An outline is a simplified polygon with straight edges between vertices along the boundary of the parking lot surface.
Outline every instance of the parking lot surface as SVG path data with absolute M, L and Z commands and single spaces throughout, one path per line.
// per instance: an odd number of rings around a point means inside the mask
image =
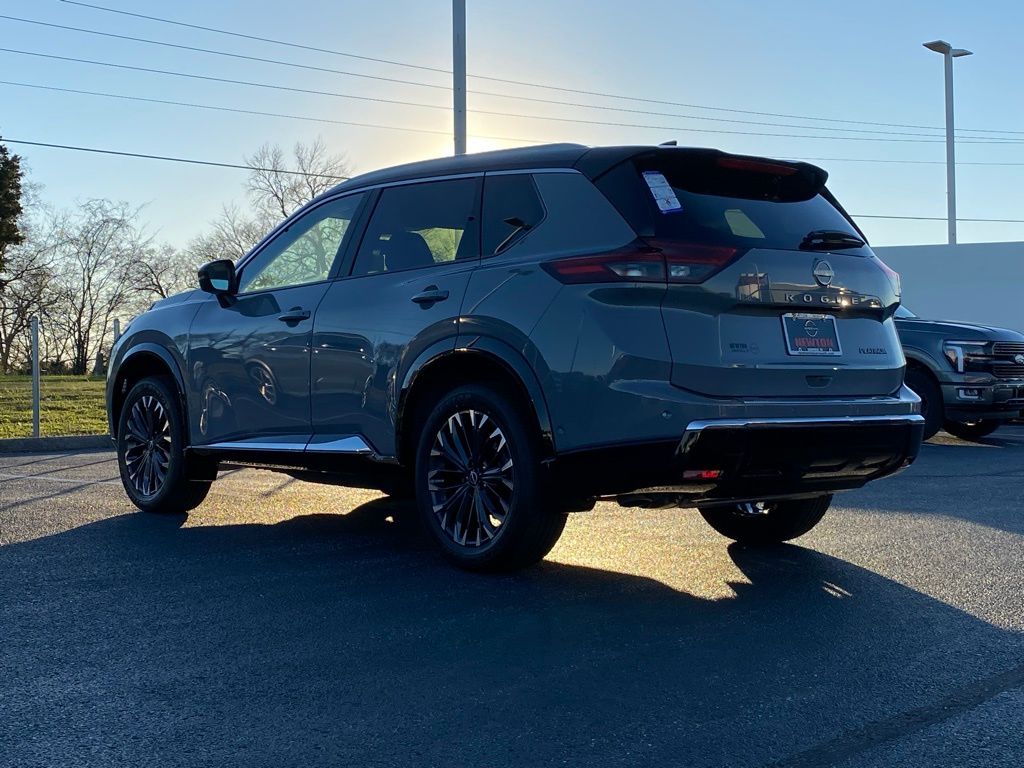
M 112 452 L 53 455 L 0 455 L 0 766 L 647 766 L 1021 766 L 1024 751 L 1024 427 L 1000 429 L 985 445 L 938 437 L 906 473 L 841 496 L 819 527 L 792 545 L 761 551 L 728 544 L 692 510 L 636 510 L 607 504 L 571 517 L 564 536 L 545 563 L 517 575 L 483 576 L 458 572 L 444 562 L 412 521 L 407 507 L 370 492 L 304 484 L 267 471 L 225 471 L 206 502 L 187 518 L 161 518 L 135 512 L 122 493 Z

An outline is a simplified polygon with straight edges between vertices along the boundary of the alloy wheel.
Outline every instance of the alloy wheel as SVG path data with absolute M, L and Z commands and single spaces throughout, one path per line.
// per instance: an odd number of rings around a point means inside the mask
M 508 518 L 514 490 L 514 462 L 506 437 L 494 420 L 479 410 L 466 409 L 452 414 L 437 431 L 430 453 L 427 480 L 432 509 L 441 529 L 450 540 L 462 547 L 479 548 L 487 545 L 499 535 Z
M 171 425 L 166 409 L 159 399 L 151 395 L 145 395 L 133 403 L 126 424 L 124 461 L 129 481 L 135 491 L 143 497 L 151 497 L 158 493 L 163 486 L 169 469 L 171 446 Z
M 762 501 L 756 502 L 746 502 L 737 504 L 735 510 L 736 514 L 745 517 L 761 517 L 770 514 L 774 509 L 774 505 Z

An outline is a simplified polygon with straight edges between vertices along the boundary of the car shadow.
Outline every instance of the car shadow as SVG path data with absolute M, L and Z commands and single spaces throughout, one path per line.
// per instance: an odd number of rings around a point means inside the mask
M 1017 534 L 1024 534 L 1024 446 L 1024 429 L 1003 427 L 1010 434 L 1004 439 L 989 438 L 983 444 L 962 441 L 946 436 L 942 441 L 926 443 L 914 465 L 896 477 L 884 479 L 851 493 L 837 497 L 837 503 L 869 511 L 880 511 L 932 516 L 942 516 Z M 936 485 L 949 489 L 948 493 L 936 492 Z
M 761 765 L 805 753 L 828 765 L 834 744 L 846 754 L 885 743 L 901 713 L 942 702 L 939 710 L 899 726 L 908 734 L 956 714 L 978 681 L 1021 666 L 1024 639 L 863 568 L 795 545 L 760 551 L 731 544 L 724 559 L 695 549 L 693 567 L 708 569 L 734 596 L 716 600 L 699 598 L 650 578 L 549 561 L 514 575 L 475 575 L 453 569 L 439 557 L 403 503 L 380 498 L 349 512 L 304 515 L 272 525 L 201 525 L 202 517 L 121 516 L 0 548 L 0 738 L 8 764 L 313 765 Z

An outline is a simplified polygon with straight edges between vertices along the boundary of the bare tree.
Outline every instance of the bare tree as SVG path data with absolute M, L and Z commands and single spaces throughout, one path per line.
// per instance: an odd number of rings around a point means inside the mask
M 261 211 L 276 218 L 286 218 L 298 208 L 334 186 L 351 174 L 347 159 L 344 155 L 330 154 L 324 141 L 319 137 L 309 144 L 296 143 L 289 162 L 280 146 L 265 144 L 245 161 L 256 168 L 251 174 L 248 186 L 251 199 Z
M 184 250 L 196 265 L 218 259 L 231 259 L 237 261 L 262 239 L 274 227 L 274 219 L 265 215 L 251 216 L 243 215 L 236 205 L 225 205 L 219 217 L 213 221 L 211 231 L 192 240 Z
M 31 318 L 44 312 L 46 295 L 51 281 L 51 254 L 46 244 L 27 239 L 24 243 L 10 250 L 7 255 L 5 287 L 0 294 L 0 373 L 10 373 L 29 359 L 29 333 Z
M 125 204 L 102 200 L 90 200 L 80 205 L 75 213 L 62 215 L 58 224 L 59 239 L 56 245 L 55 269 L 49 305 L 48 319 L 52 332 L 62 333 L 70 345 L 70 360 L 72 373 L 85 374 L 96 352 L 103 348 L 112 329 L 113 318 L 128 308 L 133 297 L 132 275 L 137 272 L 137 264 L 149 245 L 135 224 L 139 211 Z
M 195 288 L 197 284 L 197 274 L 198 264 L 191 253 L 179 251 L 169 244 L 162 244 L 145 249 L 133 263 L 132 290 L 142 301 L 151 301 L 163 298 Z
M 30 357 L 29 338 L 30 321 L 33 315 L 43 316 L 46 306 L 46 296 L 51 284 L 54 249 L 53 231 L 47 216 L 48 210 L 40 201 L 41 185 L 23 180 L 21 186 L 22 214 L 18 223 L 22 241 L 8 248 L 5 263 L 0 272 L 0 373 L 9 373 L 17 368 L 26 367 Z

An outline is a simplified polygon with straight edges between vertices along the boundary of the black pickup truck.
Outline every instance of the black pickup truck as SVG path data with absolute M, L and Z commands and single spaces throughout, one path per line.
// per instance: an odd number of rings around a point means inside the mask
M 920 319 L 904 306 L 899 306 L 895 316 L 897 329 L 907 360 L 906 384 L 921 397 L 925 427 L 924 438 L 928 439 L 942 429 L 957 437 L 968 440 L 977 440 L 990 434 L 1005 422 L 1021 417 L 1024 410 L 1024 334 L 1011 330 L 956 322 Z

